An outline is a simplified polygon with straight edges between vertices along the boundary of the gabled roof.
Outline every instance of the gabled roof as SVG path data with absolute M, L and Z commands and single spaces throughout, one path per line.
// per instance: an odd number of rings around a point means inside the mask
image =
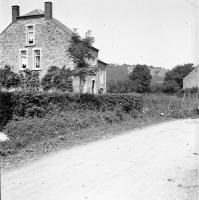
M 54 18 L 52 18 L 52 22 L 61 28 L 62 30 L 70 35 L 72 35 L 73 31 L 62 23 L 58 20 Z
M 44 14 L 44 12 L 43 11 L 39 9 L 34 9 L 36 10 L 33 10 L 29 12 L 24 15 L 20 16 L 22 17 L 24 16 L 28 16 L 39 15 Z

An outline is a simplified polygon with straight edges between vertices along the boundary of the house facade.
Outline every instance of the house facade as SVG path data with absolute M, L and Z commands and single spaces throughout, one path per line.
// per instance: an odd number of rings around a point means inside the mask
M 195 69 L 191 71 L 183 80 L 183 89 L 191 88 L 196 87 L 198 87 L 199 89 L 199 66 L 198 66 L 194 68 Z
M 39 72 L 41 78 L 45 75 L 50 66 L 55 66 L 60 67 L 60 68 L 64 66 L 73 70 L 74 64 L 69 55 L 67 50 L 69 46 L 69 42 L 73 31 L 71 30 L 57 19 L 53 18 L 53 11 L 52 2 L 44 2 L 44 12 L 40 10 L 36 9 L 24 15 L 20 16 L 20 7 L 16 5 L 17 6 L 12 6 L 12 22 L 0 35 L 0 67 L 4 67 L 5 65 L 9 65 L 14 72 L 17 73 L 27 69 L 33 70 Z M 93 93 L 98 93 L 101 91 L 106 92 L 106 64 L 98 59 L 98 54 L 99 50 L 94 47 L 90 47 L 90 50 L 94 57 L 94 61 L 90 62 L 90 66 L 97 66 L 99 70 L 97 71 L 96 76 L 91 77 L 87 77 L 85 84 L 84 92 Z M 79 92 L 79 78 L 75 77 L 73 79 L 73 88 L 74 92 Z

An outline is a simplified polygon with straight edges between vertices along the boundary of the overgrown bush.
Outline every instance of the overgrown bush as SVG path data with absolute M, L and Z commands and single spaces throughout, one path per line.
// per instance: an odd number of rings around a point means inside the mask
M 48 70 L 44 77 L 42 79 L 41 84 L 42 88 L 46 91 L 51 90 L 59 90 L 64 92 L 66 91 L 71 92 L 73 91 L 72 82 L 72 73 L 70 69 L 65 68 L 65 66 L 62 68 L 61 69 L 55 66 L 51 66 Z
M 12 71 L 11 72 L 11 67 L 7 65 L 2 69 L 0 69 L 0 90 L 1 88 L 1 87 L 6 89 L 15 88 L 19 86 L 20 82 L 20 77 L 17 75 L 19 74 L 17 74 Z
M 194 94 L 199 93 L 199 88 L 197 87 L 193 87 L 191 88 L 187 88 L 181 91 L 181 93 L 184 93 L 188 94 L 189 93 Z
M 20 73 L 20 86 L 23 90 L 32 91 L 38 91 L 40 87 L 40 83 L 39 72 L 37 71 L 32 71 L 28 69 L 25 70 L 21 72 Z
M 106 126 L 113 123 L 118 123 L 130 116 L 119 109 L 114 109 L 116 110 L 110 111 L 101 112 L 91 111 L 80 112 L 70 111 L 61 112 L 54 115 L 48 115 L 41 119 L 39 118 L 31 118 L 25 119 L 18 121 L 13 120 L 8 123 L 5 127 L 6 133 L 10 139 L 10 141 L 2 142 L 0 148 L 0 155 L 5 156 L 12 153 L 16 153 L 17 151 L 30 145 L 39 142 L 50 139 L 54 137 L 62 136 L 66 136 L 70 141 L 72 138 L 79 137 L 72 133 L 79 130 L 91 127 Z
M 11 96 L 8 102 L 10 106 L 10 112 L 15 119 L 19 118 L 19 119 L 23 118 L 34 117 L 43 117 L 48 114 L 53 114 L 62 111 L 71 111 L 76 110 L 81 111 L 83 110 L 101 111 L 103 112 L 109 110 L 114 110 L 116 107 L 120 107 L 124 112 L 129 113 L 135 110 L 141 111 L 143 106 L 143 101 L 141 96 L 136 94 L 103 94 L 99 95 L 87 94 L 58 93 L 33 92 L 29 91 L 28 92 L 20 91 L 19 92 L 7 93 L 1 93 L 1 95 L 5 96 L 9 94 Z
M 12 118 L 12 114 L 13 110 L 11 98 L 11 93 L 5 92 L 1 92 L 0 90 L 0 131 L 2 127 Z
M 148 92 L 153 93 L 163 93 L 163 87 L 162 83 L 154 83 L 156 84 L 151 84 L 150 87 L 150 91 Z

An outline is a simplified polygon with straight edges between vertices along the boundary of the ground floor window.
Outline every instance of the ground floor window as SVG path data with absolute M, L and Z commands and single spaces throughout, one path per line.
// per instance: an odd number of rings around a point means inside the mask
M 27 69 L 28 65 L 28 61 L 27 50 L 20 50 L 20 69 L 24 69 L 23 70 Z
M 40 69 L 41 65 L 41 50 L 38 49 L 34 49 L 34 69 Z

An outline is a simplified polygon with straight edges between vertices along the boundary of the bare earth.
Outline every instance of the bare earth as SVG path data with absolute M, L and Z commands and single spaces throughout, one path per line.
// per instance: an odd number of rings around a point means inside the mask
M 199 119 L 189 119 L 164 123 L 162 124 L 140 130 L 134 130 L 126 132 L 119 136 L 109 139 L 74 148 L 70 150 L 65 150 L 57 153 L 53 153 L 46 157 L 28 164 L 28 165 L 8 171 L 2 171 L 2 200 L 83 200 L 87 199 L 94 200 L 198 200 L 199 182 L 198 183 L 199 173 L 198 174 L 199 166 Z

